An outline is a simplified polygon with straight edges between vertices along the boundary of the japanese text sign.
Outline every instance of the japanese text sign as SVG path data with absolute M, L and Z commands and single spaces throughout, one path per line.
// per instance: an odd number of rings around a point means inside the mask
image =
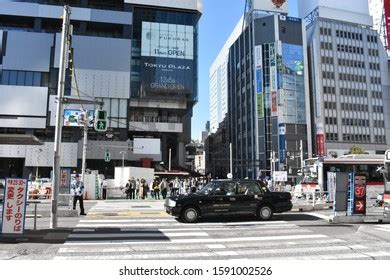
M 2 216 L 2 235 L 22 235 L 24 230 L 25 214 L 26 210 L 27 188 L 27 180 L 24 179 L 8 178 L 6 180 L 6 186 L 4 196 L 4 200 Z

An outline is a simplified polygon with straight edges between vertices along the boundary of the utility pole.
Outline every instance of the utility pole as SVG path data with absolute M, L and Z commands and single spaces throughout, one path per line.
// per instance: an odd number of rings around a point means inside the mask
M 66 62 L 67 53 L 69 48 L 69 39 L 70 15 L 71 11 L 69 5 L 64 5 L 63 19 L 61 41 L 60 63 L 59 66 L 59 74 L 57 94 L 56 122 L 55 130 L 54 149 L 53 174 L 53 190 L 51 203 L 51 207 L 50 228 L 57 228 L 58 224 L 58 197 L 60 182 L 60 164 L 61 154 L 60 150 L 62 134 L 63 108 L 62 99 L 64 95 L 65 82 Z
M 170 172 L 171 170 L 171 151 L 172 153 L 171 148 L 169 148 L 169 163 L 168 161 L 169 165 L 168 166 Z
M 301 173 L 303 174 L 304 161 L 303 152 L 303 142 L 304 141 L 300 140 L 300 159 Z
M 232 143 L 230 143 L 229 145 L 230 163 L 230 173 L 233 179 L 233 152 Z
M 88 113 L 85 109 L 84 112 L 84 118 L 83 133 L 84 131 L 83 143 L 82 162 L 82 181 L 85 182 L 86 161 L 87 148 L 88 138 Z

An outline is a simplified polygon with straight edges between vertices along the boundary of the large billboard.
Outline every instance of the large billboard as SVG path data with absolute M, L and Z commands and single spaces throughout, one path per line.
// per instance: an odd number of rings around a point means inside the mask
M 252 5 L 251 10 L 257 10 L 273 12 L 281 13 L 286 14 L 288 13 L 288 0 L 252 0 Z
M 143 21 L 142 26 L 141 55 L 141 96 L 144 97 L 149 94 L 154 96 L 157 94 L 177 94 L 183 96 L 192 96 L 194 85 L 194 66 L 194 27 L 192 26 Z
M 194 56 L 193 52 L 194 48 L 194 30 L 193 26 L 182 25 L 152 22 L 142 22 L 141 56 L 162 57 L 166 58 L 189 59 L 193 60 Z

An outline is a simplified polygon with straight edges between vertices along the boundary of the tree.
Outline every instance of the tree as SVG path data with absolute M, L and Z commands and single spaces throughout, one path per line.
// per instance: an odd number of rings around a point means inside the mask
M 358 146 L 352 146 L 348 152 L 348 154 L 353 154 L 355 155 L 360 154 L 364 154 L 366 153 L 364 149 Z

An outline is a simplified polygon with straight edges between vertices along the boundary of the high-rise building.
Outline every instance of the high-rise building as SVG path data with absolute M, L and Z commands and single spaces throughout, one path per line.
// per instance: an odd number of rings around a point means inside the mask
M 307 42 L 309 50 L 310 90 L 313 130 L 313 143 L 316 155 L 321 156 L 327 155 L 340 156 L 348 152 L 352 146 L 359 146 L 369 153 L 384 153 L 390 142 L 390 111 L 389 78 L 387 56 L 377 31 L 372 29 L 372 19 L 369 13 L 368 0 L 357 0 L 332 1 L 320 0 L 316 1 L 299 1 L 299 14 L 307 20 Z
M 71 49 L 75 71 L 73 76 L 68 68 L 64 94 L 68 97 L 102 101 L 109 118 L 108 133 L 98 133 L 90 129 L 88 135 L 87 168 L 113 176 L 115 166 L 122 165 L 122 157 L 132 165 L 150 166 L 152 162 L 168 161 L 168 151 L 172 150 L 172 166 L 185 166 L 185 145 L 191 141 L 191 123 L 192 109 L 197 100 L 198 21 L 202 12 L 202 0 L 108 0 L 104 1 L 90 0 L 69 0 L 73 30 Z M 0 0 L 0 90 L 1 110 L 0 134 L 33 134 L 43 141 L 44 145 L 38 148 L 30 145 L 0 145 L 0 176 L 26 176 L 38 166 L 41 176 L 49 176 L 52 164 L 57 85 L 63 9 L 59 1 L 40 0 L 22 1 Z M 62 167 L 76 170 L 81 168 L 82 132 L 77 122 L 80 113 L 80 105 L 67 104 L 63 113 L 65 117 L 62 141 Z M 85 105 L 91 119 L 95 106 Z M 108 152 L 110 163 L 105 163 L 105 156 Z
M 270 174 L 270 170 L 287 170 L 290 181 L 299 174 L 302 153 L 305 157 L 311 154 L 311 139 L 309 91 L 307 64 L 305 28 L 301 19 L 276 14 L 272 15 L 256 13 L 252 15 L 244 31 L 229 49 L 228 72 L 228 130 L 229 138 L 233 148 L 233 176 L 243 178 L 247 177 L 252 178 Z
M 243 28 L 243 17 L 241 17 L 228 39 L 214 61 L 210 68 L 209 77 L 209 85 L 210 107 L 210 132 L 215 133 L 218 129 L 219 125 L 223 120 L 228 110 L 227 102 L 228 94 L 227 68 L 229 48 L 238 37 L 241 33 Z

